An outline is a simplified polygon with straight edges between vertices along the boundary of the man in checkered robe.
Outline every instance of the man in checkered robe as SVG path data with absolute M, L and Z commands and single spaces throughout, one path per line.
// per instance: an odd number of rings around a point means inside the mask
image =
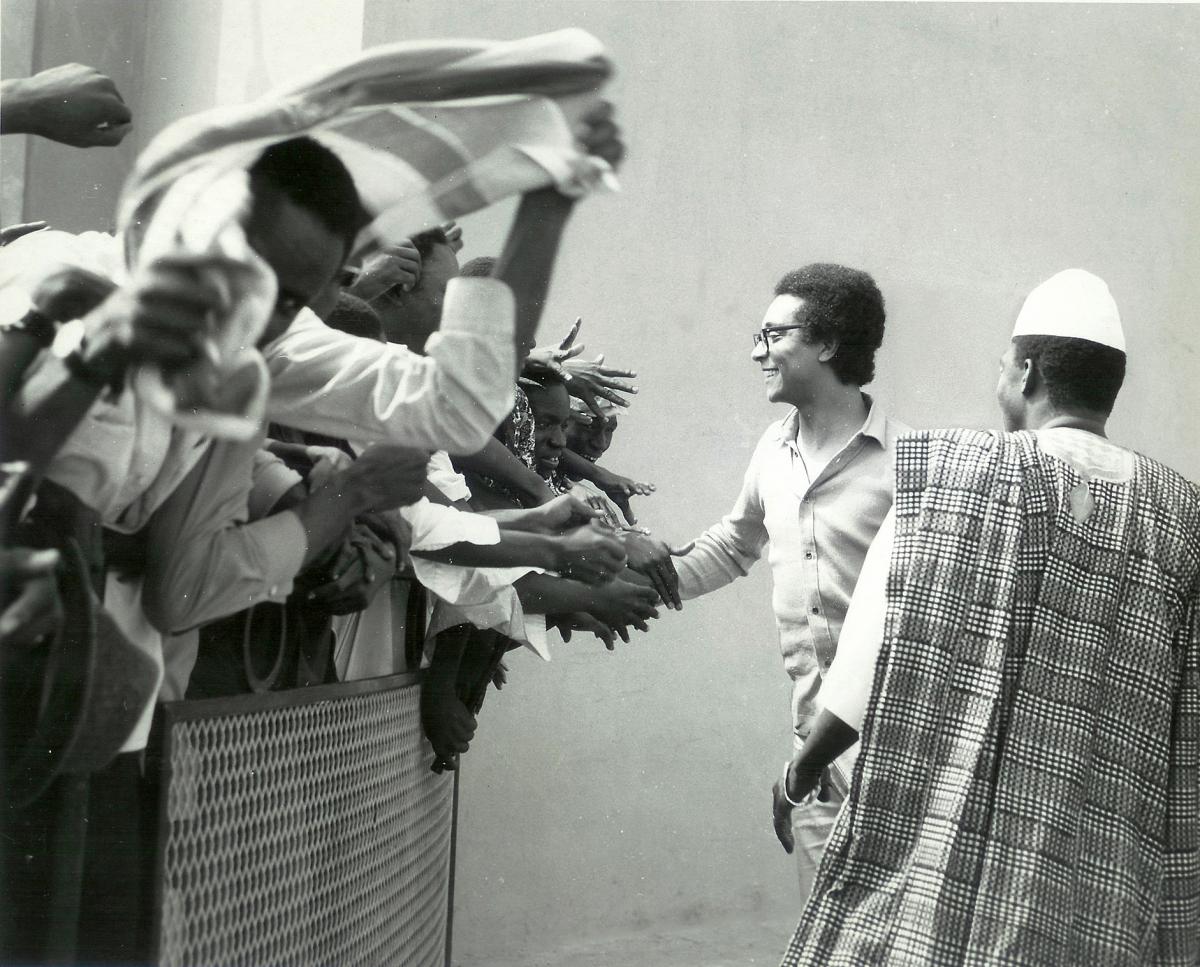
M 861 735 L 850 793 L 783 964 L 1076 964 L 1085 965 L 1200 964 L 1200 490 L 1163 465 L 1105 441 L 1103 427 L 1124 374 L 1124 343 L 1115 306 L 1099 278 L 1071 269 L 1034 290 L 1022 311 L 996 390 L 1010 433 L 953 430 L 919 433 L 898 443 L 894 512 L 864 565 L 834 664 L 822 688 L 824 707 L 808 743 L 776 786 L 776 827 L 787 840 L 780 816 L 819 786 L 822 769 Z

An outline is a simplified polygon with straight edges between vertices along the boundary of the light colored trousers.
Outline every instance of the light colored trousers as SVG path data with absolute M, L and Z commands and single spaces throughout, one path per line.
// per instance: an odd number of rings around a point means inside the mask
M 818 801 L 805 808 L 792 810 L 792 826 L 795 845 L 794 854 L 797 860 L 801 903 L 807 903 L 812 891 L 816 874 L 827 842 L 833 829 L 836 819 L 848 792 L 848 785 L 839 761 L 828 770 L 832 780 L 829 787 L 827 801 Z

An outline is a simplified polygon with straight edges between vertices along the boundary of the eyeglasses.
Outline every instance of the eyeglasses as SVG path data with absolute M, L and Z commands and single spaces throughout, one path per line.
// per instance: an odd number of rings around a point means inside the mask
M 753 342 L 755 347 L 765 344 L 768 348 L 775 343 L 774 334 L 794 330 L 802 329 L 806 326 L 798 324 L 791 324 L 791 325 L 764 327 L 760 331 L 753 334 Z

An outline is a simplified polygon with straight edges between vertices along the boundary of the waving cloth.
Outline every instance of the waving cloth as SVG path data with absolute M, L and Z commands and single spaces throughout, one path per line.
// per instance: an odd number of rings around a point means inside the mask
M 1138 456 L 1131 482 L 1089 481 L 1095 508 L 1081 523 L 1071 511 L 1069 494 L 1082 483 L 1073 467 L 1040 451 L 1029 433 L 1001 435 L 959 430 L 918 434 L 900 441 L 896 463 L 896 538 L 889 579 L 885 632 L 849 798 L 827 848 L 814 890 L 783 964 L 1176 964 L 1195 965 L 1200 957 L 1200 499 L 1195 488 L 1161 464 Z
M 593 106 L 612 69 L 599 42 L 584 30 L 570 29 L 510 42 L 456 41 L 401 43 L 374 48 L 337 67 L 244 105 L 213 110 L 179 120 L 161 132 L 141 155 L 121 197 L 118 216 L 130 268 L 168 254 L 221 255 L 244 267 L 245 271 L 222 271 L 218 280 L 235 310 L 215 325 L 212 366 L 221 373 L 239 372 L 240 379 L 210 379 L 215 394 L 227 396 L 219 419 L 194 400 L 176 399 L 152 377 L 142 378 L 138 390 L 181 424 L 223 435 L 250 436 L 258 425 L 264 394 L 246 385 L 254 344 L 265 326 L 275 297 L 274 277 L 247 245 L 240 227 L 250 202 L 246 171 L 266 147 L 304 134 L 334 150 L 352 175 L 369 219 L 355 246 L 362 251 L 485 207 L 504 198 L 553 184 L 576 196 L 614 179 L 605 161 L 584 155 L 572 135 L 575 122 Z

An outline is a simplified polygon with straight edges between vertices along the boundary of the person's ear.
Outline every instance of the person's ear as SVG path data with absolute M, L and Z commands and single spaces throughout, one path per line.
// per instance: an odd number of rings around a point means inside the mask
M 1032 360 L 1027 358 L 1022 361 L 1020 384 L 1020 389 L 1023 396 L 1028 397 L 1032 396 L 1038 387 L 1039 381 L 1039 374 Z
M 831 361 L 836 356 L 840 344 L 837 341 L 825 343 L 822 348 L 818 356 L 818 360 L 823 363 Z

